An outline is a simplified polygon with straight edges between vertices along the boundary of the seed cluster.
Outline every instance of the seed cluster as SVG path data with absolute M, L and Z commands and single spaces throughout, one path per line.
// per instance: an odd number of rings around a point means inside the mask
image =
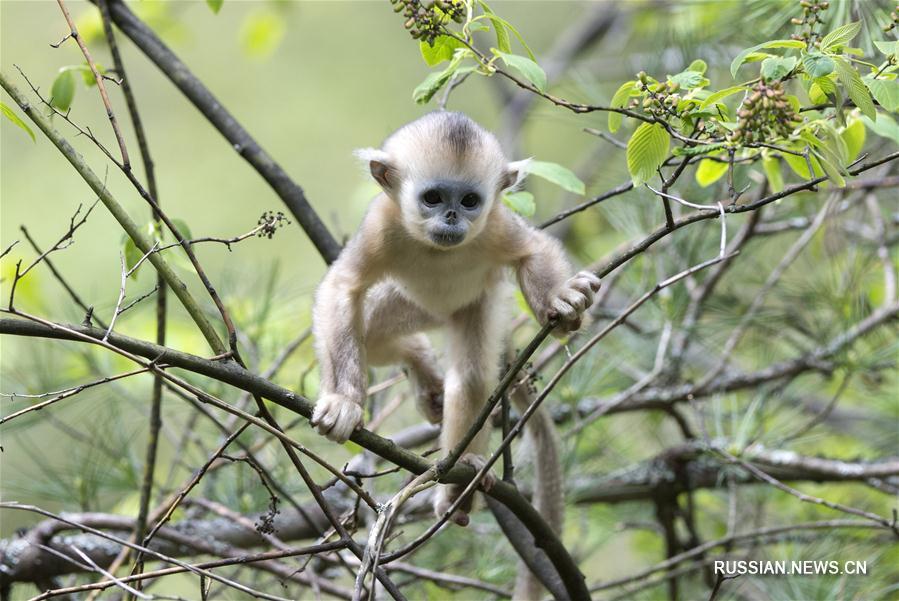
M 888 32 L 891 31 L 899 26 L 899 3 L 897 3 L 895 10 L 890 13 L 891 20 L 888 24 L 883 27 L 884 32 Z
M 443 25 L 450 20 L 457 22 L 463 22 L 466 13 L 465 0 L 390 0 L 396 13 L 401 13 L 406 19 L 404 26 L 414 39 L 419 39 L 433 45 L 434 40 L 441 34 Z
M 778 82 L 767 84 L 760 82 L 753 87 L 751 92 L 744 100 L 738 112 L 738 125 L 728 136 L 728 140 L 735 143 L 749 144 L 770 141 L 788 136 L 801 122 L 801 118 L 787 99 L 782 84 Z
M 798 32 L 791 35 L 792 39 L 804 41 L 806 44 L 817 45 L 819 41 L 816 39 L 818 35 L 815 30 L 816 26 L 824 22 L 821 13 L 829 8 L 830 2 L 826 0 L 800 0 L 800 5 L 803 10 L 803 14 L 801 18 L 794 18 L 790 21 L 799 28 Z
M 630 108 L 642 107 L 644 111 L 658 118 L 663 119 L 680 116 L 683 111 L 679 112 L 677 108 L 682 98 L 678 92 L 680 85 L 676 82 L 671 81 L 659 82 L 652 82 L 647 74 L 642 71 L 637 74 L 638 88 L 645 93 L 642 101 L 636 98 L 631 100 Z
M 278 228 L 283 227 L 284 224 L 289 224 L 290 220 L 280 211 L 276 212 L 270 211 L 265 211 L 259 219 L 257 225 L 261 227 L 256 234 L 257 237 L 264 237 L 271 239 Z

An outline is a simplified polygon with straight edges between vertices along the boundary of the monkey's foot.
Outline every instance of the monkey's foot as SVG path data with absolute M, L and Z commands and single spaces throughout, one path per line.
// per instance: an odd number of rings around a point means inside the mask
M 436 493 L 434 502 L 435 514 L 438 518 L 447 512 L 452 504 L 457 500 L 464 490 L 466 486 L 456 485 L 446 485 L 439 487 Z M 451 521 L 460 526 L 466 527 L 470 521 L 469 515 L 473 508 L 474 494 L 461 503 L 450 517 Z M 470 465 L 480 471 L 487 462 L 483 456 L 471 453 L 466 453 L 460 457 L 459 462 Z M 479 486 L 485 492 L 490 491 L 496 483 L 496 476 L 488 470 L 480 481 Z
M 594 274 L 588 271 L 581 271 L 565 282 L 555 294 L 550 303 L 550 307 L 547 313 L 548 320 L 554 320 L 558 322 L 554 333 L 563 335 L 578 330 L 582 324 L 582 314 L 593 304 L 595 293 L 600 287 L 600 279 Z
M 473 453 L 465 453 L 460 457 L 459 462 L 467 464 L 473 467 L 475 470 L 480 471 L 486 464 L 486 459 L 481 455 Z M 496 482 L 496 478 L 492 471 L 488 470 L 479 483 L 481 490 L 488 492 L 493 488 Z
M 310 422 L 319 433 L 336 442 L 341 443 L 346 442 L 355 430 L 361 428 L 363 420 L 363 407 L 339 394 L 332 394 L 321 396 L 315 406 L 312 418 Z

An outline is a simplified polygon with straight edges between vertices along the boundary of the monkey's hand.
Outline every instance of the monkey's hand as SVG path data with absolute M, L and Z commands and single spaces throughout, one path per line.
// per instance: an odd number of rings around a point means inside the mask
M 593 304 L 595 292 L 600 289 L 600 279 L 594 274 L 588 271 L 581 271 L 566 281 L 551 297 L 546 315 L 547 321 L 556 321 L 557 325 L 553 333 L 557 335 L 564 335 L 577 330 L 582 326 L 583 313 Z
M 316 403 L 310 423 L 319 433 L 336 442 L 341 443 L 346 442 L 354 431 L 362 427 L 363 417 L 363 409 L 361 405 L 339 394 L 332 393 L 323 395 Z

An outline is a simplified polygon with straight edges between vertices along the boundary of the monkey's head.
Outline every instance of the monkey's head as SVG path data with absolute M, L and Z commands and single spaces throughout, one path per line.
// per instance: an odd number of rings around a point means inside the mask
M 404 126 L 389 137 L 381 149 L 358 150 L 357 155 L 368 161 L 371 174 L 389 197 L 399 204 L 405 228 L 415 238 L 433 247 L 449 249 L 468 243 L 481 233 L 502 192 L 517 185 L 522 178 L 525 161 L 508 163 L 496 138 L 465 115 L 458 113 L 441 111 L 428 114 Z

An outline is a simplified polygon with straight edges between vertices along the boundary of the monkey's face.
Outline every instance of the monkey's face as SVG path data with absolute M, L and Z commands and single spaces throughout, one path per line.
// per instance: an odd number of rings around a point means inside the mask
M 439 247 L 448 248 L 460 245 L 478 233 L 482 227 L 481 218 L 485 211 L 488 200 L 479 188 L 463 180 L 438 179 L 424 182 L 412 190 L 404 208 L 406 213 L 414 213 L 416 218 L 411 219 L 420 229 L 420 233 L 429 242 Z

